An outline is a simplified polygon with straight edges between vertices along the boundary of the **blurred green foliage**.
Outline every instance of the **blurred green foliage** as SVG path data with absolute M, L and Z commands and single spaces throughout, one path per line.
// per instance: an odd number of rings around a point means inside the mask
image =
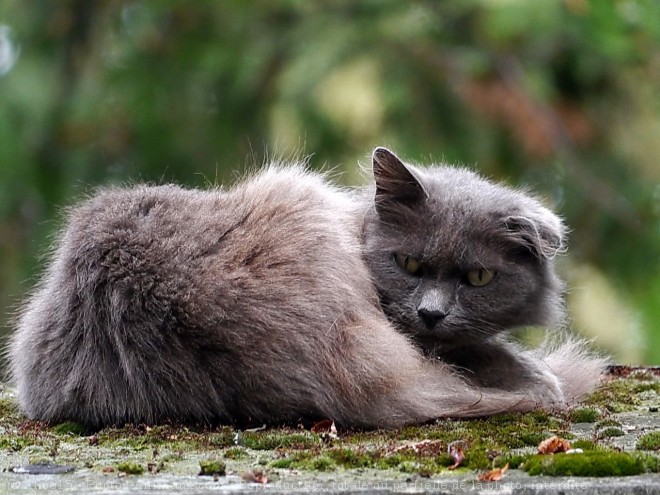
M 485 174 L 540 191 L 564 215 L 572 229 L 571 254 L 562 267 L 571 285 L 576 327 L 593 335 L 620 360 L 660 363 L 660 67 L 660 1 L 642 0 L 462 0 L 401 2 L 397 0 L 333 1 L 276 0 L 172 1 L 67 0 L 35 2 L 4 0 L 0 7 L 0 310 L 7 329 L 10 313 L 43 265 L 37 254 L 47 251 L 50 235 L 59 225 L 58 212 L 98 185 L 142 181 L 175 182 L 198 186 L 234 180 L 236 172 L 272 156 L 311 155 L 311 166 L 337 166 L 348 183 L 359 180 L 358 161 L 365 162 L 374 145 L 387 145 L 409 160 L 453 162 L 474 165 Z

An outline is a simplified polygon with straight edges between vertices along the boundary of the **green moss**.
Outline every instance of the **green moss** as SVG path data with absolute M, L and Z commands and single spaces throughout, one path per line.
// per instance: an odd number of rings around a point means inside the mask
M 249 456 L 245 449 L 240 447 L 233 447 L 228 449 L 224 453 L 224 457 L 228 459 L 237 460 L 246 458 Z
M 281 448 L 298 449 L 300 450 L 314 447 L 320 445 L 320 438 L 315 434 L 308 432 L 302 432 L 298 430 L 282 429 L 253 432 L 245 432 L 239 434 L 239 444 L 245 447 L 256 450 L 273 450 Z
M 413 457 L 398 453 L 392 454 L 386 454 L 375 459 L 373 466 L 379 469 L 400 469 L 400 466 L 408 462 L 412 462 Z
M 612 379 L 588 397 L 584 402 L 587 405 L 598 406 L 610 412 L 616 413 L 634 410 L 638 406 L 642 403 L 641 396 L 645 394 L 660 394 L 660 381 L 656 380 L 648 382 L 631 379 Z
M 653 392 L 660 393 L 660 382 L 656 381 L 648 382 L 636 384 L 632 386 L 633 393 L 638 394 L 646 392 Z
M 631 380 L 642 381 L 654 381 L 658 379 L 652 370 L 644 369 L 637 369 L 639 370 L 634 370 L 626 377 Z
M 212 432 L 208 435 L 208 439 L 209 445 L 215 448 L 224 448 L 231 447 L 235 445 L 235 440 L 237 432 L 233 428 L 225 427 Z
M 653 458 L 633 455 L 628 453 L 609 451 L 586 451 L 580 454 L 533 455 L 528 457 L 521 466 L 529 475 L 568 476 L 591 476 L 595 477 L 612 476 L 624 476 L 637 475 L 656 469 Z
M 573 449 L 592 450 L 596 450 L 597 448 L 596 444 L 592 441 L 583 439 L 579 440 L 573 441 L 571 445 Z
M 660 429 L 652 432 L 642 435 L 638 440 L 636 447 L 637 450 L 660 450 Z
M 9 399 L 0 399 L 0 421 L 9 421 L 18 419 L 20 416 L 17 405 L 13 400 Z
M 508 464 L 511 469 L 517 469 L 530 455 L 518 454 L 510 454 L 505 454 L 498 457 L 494 460 L 493 465 L 496 468 L 501 468 Z
M 348 448 L 340 448 L 328 451 L 328 456 L 336 463 L 346 468 L 360 468 L 373 467 L 375 461 L 377 457 L 373 453 L 363 452 Z
M 223 427 L 214 429 L 200 428 L 193 428 L 182 425 L 169 424 L 155 426 L 133 425 L 126 425 L 120 428 L 113 427 L 103 429 L 95 434 L 97 445 L 115 449 L 127 449 L 133 451 L 150 451 L 164 446 L 173 451 L 189 451 L 233 447 L 236 432 L 233 428 Z
M 455 463 L 447 453 L 447 445 L 459 441 L 465 456 L 460 468 L 471 469 L 486 469 L 491 467 L 494 459 L 514 448 L 536 446 L 551 433 L 567 437 L 569 425 L 563 420 L 541 411 L 522 414 L 508 414 L 473 420 L 439 420 L 430 425 L 405 427 L 399 430 L 363 432 L 340 435 L 341 446 L 326 445 L 316 440 L 315 436 L 305 437 L 305 441 L 314 440 L 312 449 L 288 455 L 270 463 L 270 467 L 306 470 L 315 468 L 314 458 L 327 457 L 338 467 L 349 469 L 371 468 L 376 469 L 390 469 L 421 474 L 440 473 Z M 266 442 L 279 447 L 283 444 L 281 438 L 266 438 Z M 296 448 L 280 447 L 279 451 L 290 451 Z M 326 469 L 325 461 L 320 462 L 321 469 Z M 259 442 L 264 442 L 263 432 Z
M 598 433 L 598 438 L 601 439 L 607 438 L 624 436 L 626 434 L 625 433 L 622 429 L 614 427 L 609 427 L 611 428 L 606 428 Z
M 222 460 L 216 459 L 208 459 L 199 461 L 200 469 L 199 476 L 224 476 L 226 473 L 226 464 Z
M 35 444 L 35 442 L 32 438 L 28 437 L 6 437 L 4 438 L 0 438 L 0 449 L 5 450 L 9 450 L 17 452 L 27 447 Z
M 88 428 L 81 424 L 74 422 L 66 422 L 53 426 L 52 431 L 56 434 L 63 435 L 67 435 L 84 436 L 90 433 Z
M 575 423 L 595 423 L 600 416 L 600 412 L 594 408 L 578 408 L 571 411 L 569 416 L 571 421 Z
M 454 463 L 447 454 L 418 453 L 411 449 L 402 449 L 391 453 L 386 447 L 369 448 L 351 446 L 347 447 L 336 447 L 324 449 L 318 452 L 300 452 L 291 456 L 271 462 L 269 466 L 277 468 L 326 471 L 340 467 L 346 469 L 360 469 L 364 468 L 383 469 L 394 469 L 404 472 L 411 472 L 420 473 L 420 470 L 430 473 L 437 473 Z
M 521 431 L 518 438 L 522 444 L 521 446 L 536 446 L 542 441 L 546 438 L 546 434 L 537 432 L 527 432 Z
M 362 443 L 377 438 L 395 441 L 416 440 L 423 438 L 429 440 L 439 440 L 445 443 L 459 440 L 467 444 L 478 441 L 503 445 L 509 445 L 514 448 L 532 445 L 549 430 L 564 429 L 564 425 L 562 421 L 542 411 L 523 414 L 504 414 L 487 418 L 471 420 L 439 420 L 432 425 L 418 426 L 411 426 L 390 432 L 382 431 L 364 434 L 358 434 L 354 438 L 357 443 Z
M 648 472 L 655 473 L 660 473 L 660 456 L 656 455 L 637 453 L 641 458 L 645 464 Z
M 435 459 L 435 462 L 438 466 L 443 467 L 449 467 L 453 465 L 455 461 L 452 458 L 448 453 L 441 453 L 443 454 L 439 454 Z
M 609 418 L 611 419 L 606 419 L 601 421 L 596 424 L 596 429 L 601 429 L 609 427 L 621 427 L 622 425 L 619 421 Z
M 443 419 L 429 424 L 398 429 L 361 432 L 340 431 L 338 441 L 325 442 L 316 434 L 296 428 L 275 428 L 259 431 L 239 431 L 229 427 L 194 427 L 172 424 L 154 426 L 134 425 L 103 429 L 90 438 L 80 437 L 81 431 L 76 423 L 65 423 L 51 427 L 43 423 L 27 420 L 18 413 L 12 401 L 0 400 L 0 427 L 3 431 L 0 446 L 9 457 L 16 451 L 31 447 L 25 454 L 28 458 L 51 459 L 55 454 L 60 462 L 68 457 L 75 465 L 98 464 L 99 455 L 103 455 L 107 466 L 127 456 L 145 466 L 150 462 L 167 462 L 170 470 L 194 453 L 197 459 L 205 454 L 227 460 L 258 462 L 273 468 L 319 471 L 367 469 L 387 470 L 430 476 L 445 472 L 454 462 L 447 452 L 448 445 L 457 441 L 465 456 L 459 470 L 467 471 L 501 467 L 508 463 L 510 467 L 525 466 L 532 470 L 534 455 L 523 455 L 519 449 L 535 450 L 542 440 L 554 435 L 570 439 L 571 420 L 580 422 L 601 420 L 595 426 L 596 439 L 624 433 L 621 424 L 615 419 L 598 417 L 608 410 L 603 404 L 593 404 L 558 416 L 541 411 L 519 414 L 508 414 L 472 420 L 457 420 Z M 641 403 L 645 408 L 658 389 L 656 382 L 627 379 L 610 381 L 598 394 L 612 399 L 614 406 L 633 407 Z M 612 452 L 604 445 L 595 445 L 592 440 L 571 441 L 572 447 L 583 449 L 586 454 Z M 636 452 L 650 457 L 634 457 L 649 471 L 658 471 L 652 463 L 660 464 L 660 457 Z M 658 434 L 651 431 L 647 440 L 644 436 L 637 445 L 639 450 L 653 450 Z M 625 394 L 639 393 L 625 404 Z
M 418 473 L 421 467 L 419 463 L 412 461 L 403 461 L 397 465 L 397 467 L 400 472 L 407 473 Z
M 336 469 L 336 464 L 332 458 L 323 455 L 312 459 L 308 461 L 309 465 L 308 468 L 312 470 L 319 471 L 328 471 Z
M 145 468 L 140 464 L 133 462 L 124 462 L 117 465 L 116 469 L 121 472 L 132 475 L 140 475 L 145 472 Z
M 270 467 L 274 468 L 283 469 L 291 469 L 294 467 L 295 459 L 292 457 L 288 457 L 286 458 L 278 459 L 270 463 Z
M 464 465 L 472 469 L 486 469 L 490 467 L 493 461 L 489 457 L 489 453 L 484 447 L 478 446 L 479 447 L 474 447 L 465 452 L 465 456 Z

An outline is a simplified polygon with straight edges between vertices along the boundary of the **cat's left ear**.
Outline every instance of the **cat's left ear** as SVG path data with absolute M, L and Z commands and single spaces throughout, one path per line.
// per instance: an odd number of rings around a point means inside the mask
M 378 147 L 373 152 L 372 159 L 373 173 L 376 185 L 375 203 L 378 213 L 397 212 L 404 206 L 411 207 L 428 198 L 428 194 L 421 183 L 411 170 L 393 153 L 386 148 Z
M 525 248 L 538 258 L 552 259 L 558 254 L 565 251 L 565 244 L 566 228 L 561 219 L 547 208 L 539 206 L 521 215 L 513 215 L 505 218 L 508 239 L 518 245 Z

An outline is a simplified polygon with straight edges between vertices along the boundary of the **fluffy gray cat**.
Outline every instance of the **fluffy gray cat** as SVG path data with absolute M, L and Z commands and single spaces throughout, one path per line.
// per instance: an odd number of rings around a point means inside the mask
M 562 285 L 553 272 L 553 258 L 563 245 L 564 228 L 559 218 L 527 194 L 488 182 L 470 171 L 442 166 L 424 169 L 405 164 L 389 151 L 379 147 L 373 154 L 374 186 L 352 192 L 328 184 L 323 177 L 295 165 L 273 165 L 231 189 L 189 190 L 170 185 L 107 189 L 71 209 L 47 270 L 21 312 L 9 350 L 10 370 L 22 411 L 30 418 L 50 421 L 75 420 L 95 427 L 126 422 L 152 423 L 169 420 L 197 423 L 230 423 L 239 425 L 332 419 L 344 427 L 393 427 L 443 416 L 468 417 L 511 411 L 565 407 L 596 386 L 604 363 L 573 339 L 532 352 L 504 339 L 503 331 L 519 326 L 553 324 L 562 318 Z

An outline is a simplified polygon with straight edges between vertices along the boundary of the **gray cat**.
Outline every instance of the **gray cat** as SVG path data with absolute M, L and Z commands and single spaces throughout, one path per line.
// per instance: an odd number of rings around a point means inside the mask
M 273 165 L 229 190 L 188 190 L 173 185 L 107 189 L 72 209 L 45 274 L 19 316 L 9 352 L 11 374 L 22 411 L 31 418 L 49 421 L 74 420 L 96 427 L 127 422 L 153 423 L 166 420 L 200 423 L 252 424 L 309 421 L 330 417 L 343 427 L 395 427 L 443 416 L 466 417 L 539 408 L 563 408 L 596 386 L 604 361 L 591 355 L 574 339 L 532 353 L 504 339 L 501 332 L 521 325 L 552 324 L 562 318 L 561 284 L 553 273 L 552 258 L 563 246 L 564 227 L 558 218 L 529 195 L 489 182 L 469 171 L 445 167 L 423 169 L 404 164 L 387 149 L 377 148 L 373 155 L 374 186 L 362 190 L 344 191 L 298 165 Z

